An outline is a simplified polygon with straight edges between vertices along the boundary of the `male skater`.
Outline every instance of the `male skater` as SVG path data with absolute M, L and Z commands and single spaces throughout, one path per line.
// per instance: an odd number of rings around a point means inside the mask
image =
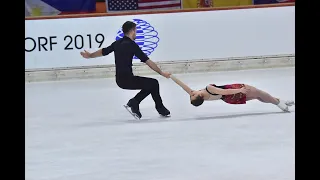
M 151 60 L 148 57 L 139 47 L 134 41 L 136 38 L 136 23 L 128 21 L 123 24 L 122 29 L 124 37 L 114 42 L 109 46 L 92 53 L 85 51 L 80 54 L 85 58 L 94 58 L 108 55 L 112 52 L 114 52 L 116 69 L 116 82 L 119 87 L 123 89 L 132 90 L 141 90 L 136 96 L 129 100 L 127 104 L 131 109 L 132 113 L 140 119 L 142 116 L 139 109 L 139 105 L 141 101 L 145 98 L 151 93 L 153 99 L 155 103 L 155 107 L 159 114 L 163 116 L 170 116 L 170 111 L 163 105 L 159 90 L 159 84 L 157 80 L 152 78 L 142 77 L 133 75 L 132 68 L 132 60 L 134 55 L 156 72 L 165 77 L 168 78 L 170 77 L 170 73 L 166 72 L 162 72 L 158 66 Z

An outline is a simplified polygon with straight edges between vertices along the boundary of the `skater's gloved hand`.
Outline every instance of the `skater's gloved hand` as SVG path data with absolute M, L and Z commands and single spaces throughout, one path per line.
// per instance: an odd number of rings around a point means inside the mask
M 80 53 L 82 56 L 82 57 L 87 59 L 90 58 L 90 53 L 88 51 L 84 50 L 84 52 L 80 52 Z
M 240 90 L 241 93 L 246 94 L 251 90 L 245 87 L 242 87 Z
M 162 72 L 161 75 L 167 78 L 170 78 L 171 74 L 172 73 L 166 72 Z

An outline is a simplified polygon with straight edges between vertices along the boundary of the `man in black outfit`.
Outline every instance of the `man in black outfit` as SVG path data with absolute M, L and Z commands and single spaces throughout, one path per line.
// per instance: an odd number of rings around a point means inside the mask
M 130 99 L 127 104 L 131 109 L 140 119 L 142 116 L 139 109 L 139 105 L 141 101 L 145 98 L 151 93 L 153 100 L 154 100 L 156 109 L 160 115 L 165 116 L 170 116 L 170 111 L 166 109 L 162 102 L 162 100 L 159 91 L 159 84 L 156 79 L 144 77 L 134 76 L 132 70 L 132 60 L 134 55 L 156 72 L 165 77 L 169 79 L 171 74 L 166 72 L 162 72 L 158 66 L 151 60 L 148 57 L 139 47 L 134 41 L 136 37 L 136 24 L 132 22 L 128 21 L 123 24 L 122 30 L 125 36 L 122 38 L 114 42 L 109 46 L 105 48 L 100 49 L 94 53 L 90 53 L 86 51 L 80 53 L 85 58 L 94 58 L 108 55 L 112 52 L 114 52 L 116 69 L 116 82 L 119 87 L 123 89 L 134 90 L 142 89 L 134 98 Z

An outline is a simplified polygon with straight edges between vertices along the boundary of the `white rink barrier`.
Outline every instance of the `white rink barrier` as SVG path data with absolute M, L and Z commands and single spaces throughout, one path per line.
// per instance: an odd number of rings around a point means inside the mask
M 273 7 L 208 11 L 180 12 L 153 14 L 144 14 L 74 18 L 52 19 L 25 20 L 26 31 L 25 34 L 25 70 L 31 70 L 49 68 L 57 68 L 87 66 L 86 70 L 96 66 L 109 67 L 114 64 L 114 56 L 112 52 L 109 56 L 86 60 L 80 56 L 80 52 L 84 50 L 92 52 L 100 48 L 108 46 L 117 39 L 123 36 L 121 29 L 122 24 L 126 21 L 134 21 L 137 25 L 137 37 L 136 42 L 145 53 L 154 61 L 161 64 L 166 64 L 165 61 L 176 62 L 171 66 L 185 64 L 185 60 L 195 60 L 199 59 L 212 60 L 226 60 L 230 57 L 269 56 L 295 53 L 295 6 L 284 6 L 280 7 Z M 139 64 L 139 60 L 133 60 L 134 64 Z M 210 62 L 210 64 L 220 64 L 216 62 Z
M 256 69 L 265 68 L 288 67 L 295 67 L 295 54 L 288 54 L 286 55 L 263 56 L 234 58 L 212 59 L 192 60 L 182 61 L 178 61 L 156 62 L 162 70 L 170 72 L 174 74 L 186 73 L 203 72 L 222 71 L 233 70 Z M 79 67 L 59 68 L 28 70 L 25 71 L 25 82 L 50 81 L 54 81 L 74 79 L 102 78 L 115 77 L 115 65 L 101 65 L 99 66 L 87 66 Z M 142 63 L 137 63 L 139 64 L 134 64 L 133 69 L 135 75 L 154 75 L 157 74 L 146 65 Z

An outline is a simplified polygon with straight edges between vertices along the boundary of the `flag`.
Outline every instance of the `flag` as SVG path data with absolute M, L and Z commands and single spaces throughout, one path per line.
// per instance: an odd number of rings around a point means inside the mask
M 239 6 L 252 5 L 252 0 L 213 0 L 213 7 L 228 7 Z
M 151 10 L 162 10 L 177 9 L 181 9 L 181 0 L 107 0 L 108 2 L 108 7 L 107 5 L 108 11 L 121 11 L 140 10 L 146 10 L 144 11 Z
M 96 6 L 96 0 L 42 0 L 42 1 L 55 8 L 62 12 L 61 14 L 67 14 L 84 13 L 88 13 L 95 12 Z
M 52 15 L 71 14 L 86 13 L 95 12 L 96 4 L 96 0 L 25 0 L 25 14 L 28 15 L 34 16 L 47 15 Z
M 57 15 L 61 13 L 60 11 L 47 4 L 40 0 L 25 0 L 25 16 L 42 16 Z
M 282 3 L 286 3 L 295 2 L 295 0 L 253 0 L 255 5 L 260 4 L 269 4 Z
M 183 0 L 183 9 L 195 8 L 212 7 L 231 7 L 235 6 L 252 5 L 252 0 Z

